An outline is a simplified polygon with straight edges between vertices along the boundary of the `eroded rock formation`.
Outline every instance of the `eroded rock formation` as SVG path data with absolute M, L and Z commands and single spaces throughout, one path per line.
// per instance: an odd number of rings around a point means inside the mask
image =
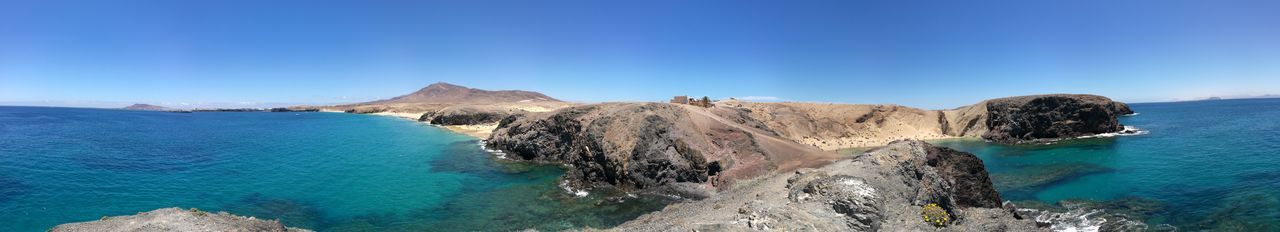
M 663 103 L 607 103 L 567 108 L 549 113 L 514 116 L 503 120 L 487 142 L 487 147 L 505 151 L 516 159 L 562 163 L 572 167 L 567 178 L 579 186 L 602 184 L 630 189 L 642 189 L 654 187 L 675 187 L 680 194 L 706 195 L 688 191 L 699 187 L 723 187 L 737 180 L 759 176 L 773 171 L 820 165 L 835 159 L 834 154 L 772 136 L 772 133 L 719 116 L 711 109 Z
M 1119 116 L 1134 113 L 1123 103 L 1115 102 L 1105 97 L 1093 95 L 1062 95 L 1039 95 L 994 99 L 983 102 L 987 110 L 986 121 L 987 130 L 981 137 L 985 139 L 1005 143 L 1014 143 L 1047 139 L 1059 139 L 1123 131 L 1124 127 L 1118 121 Z
M 794 174 L 776 175 L 753 182 L 749 187 L 741 188 L 700 201 L 674 204 L 661 211 L 646 215 L 615 228 L 620 231 L 660 231 L 719 230 L 730 231 L 753 230 L 803 231 L 932 231 L 940 229 L 944 231 L 1042 231 L 1048 228 L 1037 227 L 1034 220 L 1016 217 L 1013 211 L 1001 207 L 999 194 L 994 192 L 986 172 L 979 160 L 971 154 L 935 147 L 920 141 L 899 141 L 849 160 L 844 160 L 816 169 L 802 169 Z M 936 203 L 950 213 L 950 220 L 940 228 L 923 220 L 920 215 L 923 206 Z

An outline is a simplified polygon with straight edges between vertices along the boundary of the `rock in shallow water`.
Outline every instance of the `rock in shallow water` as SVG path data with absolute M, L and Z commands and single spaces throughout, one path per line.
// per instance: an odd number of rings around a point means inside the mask
M 278 221 L 272 220 L 264 220 L 233 215 L 224 212 L 212 213 L 196 210 L 185 210 L 178 208 L 164 208 L 129 216 L 106 217 L 97 221 L 64 224 L 53 228 L 49 231 L 58 232 L 91 232 L 114 231 L 157 232 L 178 231 L 252 231 L 275 232 L 300 232 L 309 230 L 286 227 Z

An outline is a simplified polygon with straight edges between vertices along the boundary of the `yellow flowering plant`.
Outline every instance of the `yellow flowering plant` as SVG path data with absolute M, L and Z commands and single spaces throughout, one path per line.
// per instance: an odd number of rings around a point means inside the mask
M 930 203 L 922 207 L 921 215 L 926 223 L 932 224 L 938 227 L 942 227 L 949 222 L 950 218 L 949 214 L 946 210 L 934 203 Z

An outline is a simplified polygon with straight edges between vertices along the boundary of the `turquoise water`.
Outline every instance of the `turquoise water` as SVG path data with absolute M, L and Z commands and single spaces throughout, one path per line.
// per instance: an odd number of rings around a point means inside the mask
M 658 198 L 634 198 L 607 192 L 593 193 L 583 198 L 573 197 L 556 186 L 563 171 L 560 167 L 523 164 L 496 160 L 479 148 L 475 139 L 411 121 L 387 117 L 330 113 L 174 113 L 66 108 L 0 107 L 0 231 L 42 231 L 61 223 L 96 220 L 105 215 L 125 215 L 166 207 L 194 208 L 267 218 L 278 218 L 291 226 L 327 231 L 405 231 L 508 230 L 528 228 L 553 229 L 610 226 L 662 207 L 666 202 Z
M 1052 204 L 1067 199 L 1084 199 L 1122 204 L 1135 201 L 1151 201 L 1159 203 L 1143 205 L 1142 216 L 1150 224 L 1170 224 L 1186 230 L 1280 231 L 1280 99 L 1236 100 L 1132 104 L 1133 110 L 1139 114 L 1122 118 L 1120 122 L 1150 132 L 1142 135 L 1075 140 L 1046 145 L 1005 146 L 973 141 L 943 141 L 936 144 L 971 152 L 983 159 L 998 189 L 1006 200 L 1029 200 Z

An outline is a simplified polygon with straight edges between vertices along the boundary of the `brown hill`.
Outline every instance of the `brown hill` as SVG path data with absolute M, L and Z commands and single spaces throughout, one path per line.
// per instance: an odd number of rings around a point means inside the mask
M 381 104 L 404 103 L 449 104 L 483 104 L 506 103 L 531 102 L 561 102 L 561 101 L 537 92 L 514 90 L 502 90 L 494 91 L 477 89 L 441 82 L 437 82 L 412 93 L 384 100 L 362 103 L 360 104 Z
M 737 181 L 748 179 L 778 171 L 787 171 L 799 168 L 820 166 L 838 158 L 834 153 L 823 151 L 778 137 L 773 132 L 761 129 L 758 123 L 730 108 L 708 108 L 662 103 L 605 103 L 565 108 L 557 111 L 514 116 L 503 119 L 487 142 L 487 147 L 505 151 L 513 158 L 566 164 L 575 167 L 567 174 L 571 187 L 591 187 L 601 185 L 621 187 L 625 190 L 654 188 L 658 191 L 692 197 L 705 196 L 715 188 L 727 188 Z

